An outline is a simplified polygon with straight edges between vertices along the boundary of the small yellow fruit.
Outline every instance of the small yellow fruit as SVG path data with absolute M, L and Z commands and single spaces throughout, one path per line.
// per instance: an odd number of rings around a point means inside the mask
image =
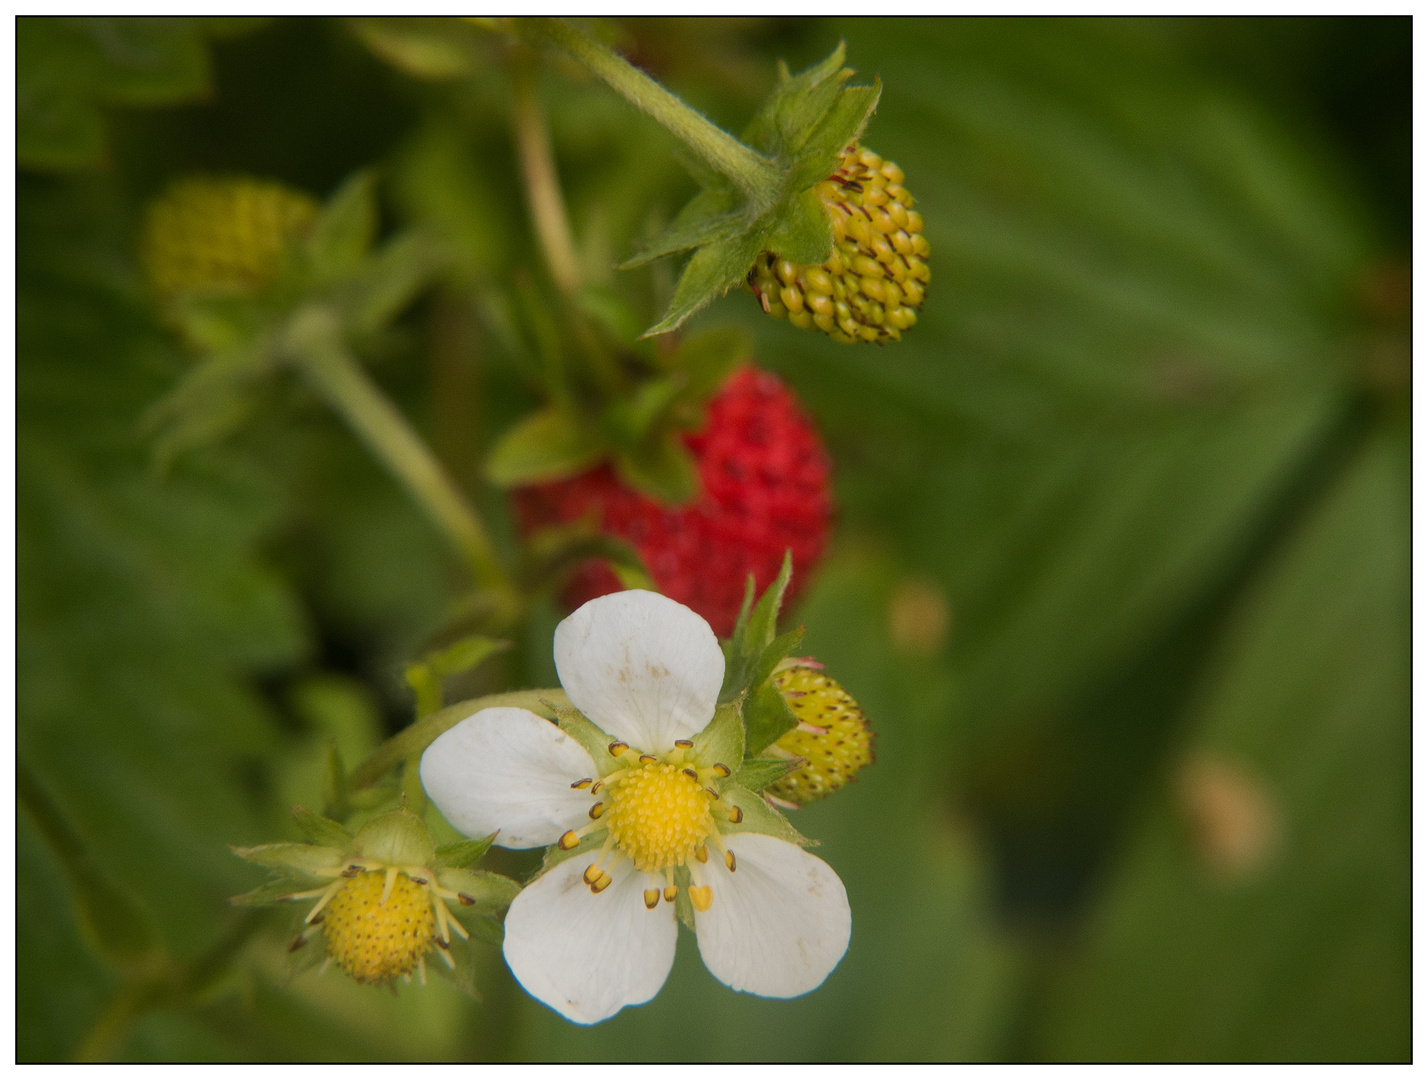
M 388 874 L 384 870 L 358 873 L 335 894 L 324 912 L 323 926 L 328 955 L 359 983 L 384 982 L 412 972 L 433 944 L 435 915 L 428 887 L 414 883 L 406 873 L 397 873 L 389 895 L 382 900 Z
M 775 748 L 807 760 L 807 765 L 768 786 L 767 792 L 777 798 L 801 806 L 834 793 L 874 759 L 872 749 L 873 733 L 859 705 L 837 682 L 814 667 L 798 664 L 776 673 L 772 680 L 799 721 L 799 725 L 775 742 Z
M 914 325 L 925 296 L 924 287 L 930 276 L 926 260 L 930 248 L 922 234 L 922 216 L 912 208 L 914 200 L 902 185 L 903 173 L 897 166 L 854 144 L 846 149 L 834 174 L 815 188 L 828 213 L 835 242 L 833 252 L 821 266 L 792 263 L 769 251 L 761 254 L 746 279 L 767 314 L 788 319 L 800 328 L 817 329 L 842 342 L 900 340 L 902 331 Z M 837 310 L 828 310 L 826 300 L 838 301 Z M 896 288 L 887 288 L 889 277 Z

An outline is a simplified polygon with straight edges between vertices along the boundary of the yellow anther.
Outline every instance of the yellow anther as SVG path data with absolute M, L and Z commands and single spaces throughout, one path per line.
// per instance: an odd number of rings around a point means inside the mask
M 597 794 L 604 786 L 604 780 L 599 780 L 594 782 L 590 789 L 590 794 L 593 795 Z
M 744 817 L 744 813 L 742 809 L 736 805 L 730 807 L 728 814 L 728 818 L 731 823 L 738 824 L 742 822 Z
M 583 875 L 583 879 L 586 884 L 592 886 L 600 879 L 602 872 L 598 865 L 592 863 L 586 869 Z
M 701 845 L 695 852 L 696 859 L 702 864 L 707 863 L 708 859 L 708 851 L 706 846 Z
M 595 883 L 591 885 L 591 892 L 597 895 L 605 890 L 612 882 L 612 877 L 607 873 L 602 872 L 599 878 Z
M 618 741 L 610 743 L 607 749 L 610 755 L 617 757 L 628 749 L 628 744 Z
M 690 900 L 696 911 L 703 912 L 708 911 L 712 905 L 712 886 L 705 885 L 703 886 L 690 886 L 689 891 Z
M 572 789 L 583 789 L 591 786 L 593 782 L 593 778 L 584 778 L 575 782 L 570 785 Z
M 674 746 L 683 749 L 692 749 L 694 745 L 692 740 L 683 739 L 675 740 Z
M 721 763 L 715 763 L 712 767 L 714 772 L 721 778 L 727 778 L 733 774 L 728 766 Z
M 696 782 L 698 781 L 697 771 L 691 767 L 684 767 L 681 771 L 692 780 Z
M 647 765 L 656 763 L 658 759 L 652 755 L 642 754 L 638 759 L 641 764 Z
M 569 851 L 579 844 L 580 839 L 574 830 L 568 830 L 559 839 L 557 845 L 561 850 Z
M 736 859 L 734 853 L 730 850 L 725 849 L 724 858 L 726 866 L 730 872 L 736 871 Z
M 603 814 L 605 810 L 605 803 L 594 803 L 588 812 L 590 819 L 599 819 Z
M 667 885 L 663 891 L 664 899 L 668 902 L 673 903 L 677 896 L 678 888 L 674 885 Z
M 645 889 L 643 896 L 645 905 L 648 909 L 652 910 L 656 908 L 660 899 L 660 889 Z

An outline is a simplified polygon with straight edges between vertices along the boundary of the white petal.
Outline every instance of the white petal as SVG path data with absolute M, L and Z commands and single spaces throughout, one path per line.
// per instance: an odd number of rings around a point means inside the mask
M 582 747 L 553 724 L 524 709 L 505 707 L 481 710 L 440 735 L 421 756 L 420 777 L 427 795 L 454 827 L 471 838 L 499 831 L 496 843 L 506 848 L 529 848 L 552 844 L 566 831 L 586 823 L 592 800 L 588 793 L 569 787 L 578 779 L 596 776 L 591 759 Z
M 604 731 L 636 748 L 655 754 L 668 752 L 676 739 L 689 738 L 704 728 L 712 718 L 724 674 L 724 658 L 709 624 L 693 611 L 662 595 L 638 589 L 604 596 L 588 602 L 559 624 L 554 637 L 554 656 L 561 683 L 572 703 Z
M 851 916 L 845 889 L 834 871 L 826 863 L 793 844 L 763 834 L 741 833 L 722 837 L 736 858 L 736 870 L 731 874 L 713 851 L 703 871 L 712 890 L 712 906 L 695 915 L 700 954 L 711 973 L 731 988 L 767 997 L 788 998 L 807 993 L 820 985 L 844 955 L 850 938 Z
M 668 976 L 675 955 L 677 932 L 673 906 L 662 902 L 653 910 L 646 909 L 642 893 L 651 880 L 626 859 L 605 867 L 613 883 L 598 895 L 592 894 L 581 878 L 591 858 L 576 856 L 563 862 L 523 890 L 512 903 L 506 918 L 503 951 L 510 969 L 528 993 L 576 1023 L 593 1024 L 609 1018 L 625 1006 L 644 1003 L 656 995 Z

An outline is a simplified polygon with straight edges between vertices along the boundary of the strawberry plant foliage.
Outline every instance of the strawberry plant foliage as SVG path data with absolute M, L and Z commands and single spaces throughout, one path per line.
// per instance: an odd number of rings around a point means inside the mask
M 875 78 L 873 86 L 847 85 L 855 71 L 844 66 L 845 49 L 842 43 L 823 61 L 795 77 L 780 63 L 779 83 L 743 135 L 743 141 L 773 163 L 778 181 L 750 192 L 734 179 L 698 163 L 690 168 L 703 187 L 660 236 L 623 265 L 628 268 L 693 248 L 664 317 L 647 331 L 646 336 L 673 331 L 697 311 L 744 279 L 762 252 L 769 251 L 792 262 L 821 264 L 833 250 L 834 239 L 829 217 L 815 189 L 837 169 L 842 152 L 860 136 L 878 102 L 882 85 Z

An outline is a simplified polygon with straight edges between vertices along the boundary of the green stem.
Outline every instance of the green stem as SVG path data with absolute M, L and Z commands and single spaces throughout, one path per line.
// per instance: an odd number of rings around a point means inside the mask
M 549 270 L 558 288 L 567 295 L 576 292 L 581 285 L 581 273 L 542 106 L 537 91 L 533 58 L 528 47 L 516 46 L 510 64 L 514 97 L 513 118 L 517 147 L 533 225 Z
M 504 692 L 459 702 L 421 719 L 391 738 L 353 771 L 349 783 L 354 790 L 374 785 L 398 764 L 416 757 L 440 735 L 467 717 L 482 709 L 496 707 L 513 707 L 524 708 L 548 718 L 554 718 L 553 710 L 544 703 L 566 708 L 571 707 L 568 698 L 560 688 Z
M 756 205 L 765 205 L 776 193 L 783 179 L 782 172 L 776 164 L 720 128 L 611 50 L 583 34 L 564 20 L 542 18 L 531 20 L 539 33 L 569 53 L 633 105 L 653 118 L 712 167 L 738 185 Z
M 337 315 L 324 307 L 311 306 L 295 314 L 285 341 L 291 357 L 317 392 L 337 411 L 374 454 L 403 485 L 469 564 L 479 585 L 502 594 L 513 604 L 514 596 L 509 577 L 481 520 L 423 441 L 345 348 Z

